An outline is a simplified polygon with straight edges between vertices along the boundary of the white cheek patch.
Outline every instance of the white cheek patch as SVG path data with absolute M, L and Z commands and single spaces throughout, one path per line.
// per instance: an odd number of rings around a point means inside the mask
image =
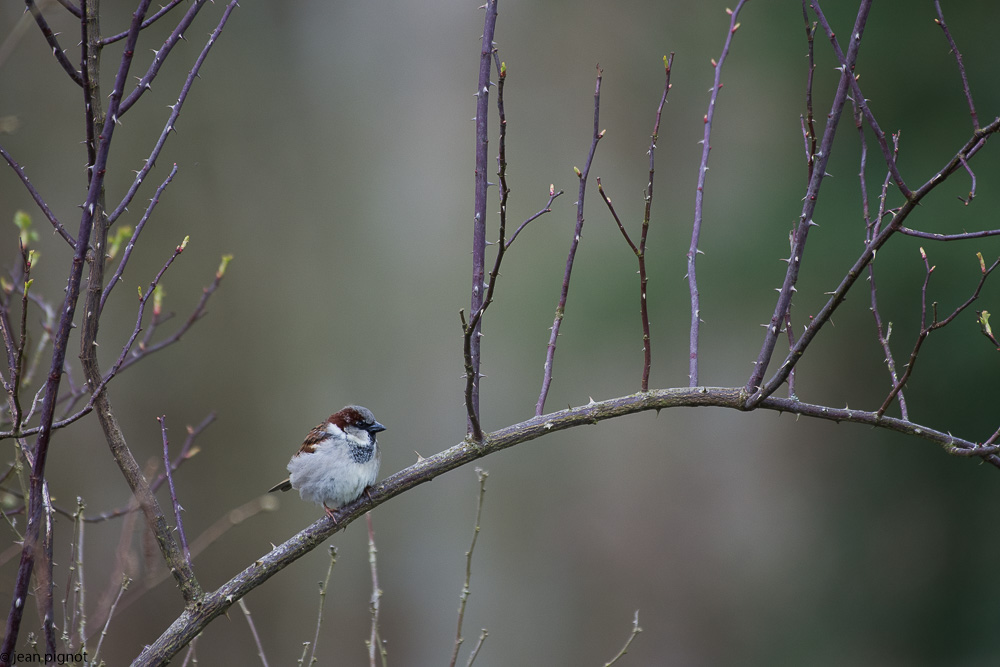
M 355 445 L 366 446 L 369 444 L 369 435 L 366 431 L 349 426 L 344 431 L 333 423 L 329 423 L 326 428 L 326 432 L 335 438 L 342 438 Z

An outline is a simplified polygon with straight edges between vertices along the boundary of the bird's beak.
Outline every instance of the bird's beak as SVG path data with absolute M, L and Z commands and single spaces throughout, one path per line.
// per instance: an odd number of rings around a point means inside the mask
M 380 423 L 376 421 L 367 429 L 370 433 L 375 433 L 385 431 L 386 427 Z

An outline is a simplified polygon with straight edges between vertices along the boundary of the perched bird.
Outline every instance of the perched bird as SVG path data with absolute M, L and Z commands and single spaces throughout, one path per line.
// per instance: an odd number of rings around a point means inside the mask
M 355 500 L 376 481 L 380 464 L 380 453 L 376 438 L 377 433 L 385 430 L 384 426 L 376 421 L 371 411 L 361 406 L 352 405 L 344 408 L 311 430 L 299 450 L 288 463 L 289 478 L 271 488 L 268 492 L 298 490 L 302 499 L 323 505 L 325 511 L 336 523 L 335 510 Z

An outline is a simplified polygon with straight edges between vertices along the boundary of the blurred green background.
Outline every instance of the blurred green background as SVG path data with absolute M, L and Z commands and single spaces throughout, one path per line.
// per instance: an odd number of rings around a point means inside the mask
M 161 457 L 157 416 L 166 414 L 174 447 L 211 410 L 219 419 L 199 438 L 200 453 L 175 475 L 190 540 L 275 483 L 307 430 L 347 402 L 366 404 L 383 424 L 383 476 L 458 442 L 465 435 L 459 308 L 468 308 L 473 187 L 475 90 L 482 19 L 476 2 L 300 2 L 242 3 L 212 52 L 159 162 L 122 223 L 133 225 L 172 163 L 180 165 L 103 317 L 101 355 L 107 369 L 135 322 L 135 286 L 146 285 L 185 234 L 192 242 L 164 279 L 166 308 L 179 314 L 161 336 L 189 314 L 225 252 L 236 256 L 205 317 L 180 343 L 123 373 L 110 395 L 140 463 Z M 767 413 L 672 409 L 559 433 L 483 460 L 490 473 L 465 625 L 464 656 L 483 627 L 490 632 L 476 665 L 603 664 L 625 641 L 636 608 L 643 630 L 620 665 L 988 665 L 999 659 L 992 633 L 1000 587 L 990 573 L 1000 551 L 993 510 L 1000 490 L 998 472 L 897 434 Z M 496 41 L 509 71 L 506 92 L 511 221 L 519 222 L 545 205 L 549 183 L 568 192 L 512 246 L 484 330 L 483 425 L 490 430 L 531 417 L 574 220 L 577 182 L 590 142 L 595 64 L 605 69 L 600 126 L 607 129 L 593 166 L 633 233 L 638 233 L 653 116 L 662 88 L 662 55 L 676 52 L 671 92 L 661 127 L 648 255 L 655 387 L 686 385 L 688 304 L 685 264 L 707 94 L 729 22 L 723 3 L 649 2 L 503 2 Z M 782 275 L 806 180 L 800 122 L 804 107 L 806 41 L 799 3 L 751 3 L 745 8 L 723 78 L 712 143 L 699 271 L 702 300 L 702 384 L 741 386 L 752 368 Z M 477 493 L 474 471 L 462 468 L 387 503 L 375 512 L 382 596 L 382 630 L 392 664 L 444 664 L 450 654 Z M 883 129 L 902 132 L 900 169 L 914 189 L 945 164 L 972 132 L 956 66 L 928 2 L 877 4 L 868 23 L 856 72 Z M 635 262 L 592 184 L 548 405 L 551 410 L 637 391 L 642 362 Z M 85 188 L 81 101 L 31 21 L 21 35 L 22 5 L 0 6 L 0 34 L 9 40 L 0 69 L 0 116 L 17 116 L 18 130 L 0 138 L 74 235 Z M 927 341 L 906 395 L 915 421 L 982 441 L 996 429 L 995 352 L 980 334 L 971 310 Z M 879 296 L 898 364 L 904 364 L 918 331 L 923 244 L 936 267 L 928 294 L 945 315 L 969 296 L 979 277 L 976 251 L 995 258 L 1000 241 L 936 244 L 898 237 L 878 255 Z M 862 282 L 799 365 L 797 394 L 810 402 L 875 410 L 890 389 Z M 845 115 L 819 204 L 792 316 L 799 330 L 862 250 L 857 131 Z M 292 664 L 312 637 L 327 551 L 319 548 L 247 597 L 271 664 Z M 108 179 L 109 202 L 120 198 L 159 134 L 178 89 L 223 8 L 216 2 L 189 31 L 152 87 L 116 132 Z M 319 646 L 320 664 L 360 664 L 365 659 L 370 589 L 365 528 L 359 523 L 331 540 L 339 548 Z M 124 505 L 129 496 L 92 417 L 55 437 L 48 474 L 58 505 L 84 497 L 90 514 Z M 212 589 L 320 515 L 317 508 L 285 494 L 278 509 L 237 524 L 196 558 L 202 584 Z M 973 160 L 980 187 L 967 208 L 968 177 L 957 173 L 907 223 L 932 232 L 996 228 L 998 157 L 992 145 Z M 945 7 L 984 125 L 999 106 L 995 2 L 967 2 Z M 181 611 L 180 597 L 168 582 L 137 600 L 112 621 L 103 652 L 110 665 L 125 664 Z M 70 256 L 9 169 L 0 170 L 0 219 L 26 209 L 42 231 L 35 289 L 58 302 Z M 92 625 L 121 577 L 114 560 L 124 525 L 118 520 L 86 526 L 86 578 Z M 201 664 L 255 664 L 256 650 L 243 615 L 235 608 L 204 631 L 197 648 Z M 837 80 L 829 44 L 818 35 L 814 109 L 821 129 Z M 163 567 L 144 539 L 133 536 L 135 588 Z M 44 9 L 74 60 L 78 30 L 58 4 Z M 143 35 L 133 72 L 142 73 L 167 32 L 166 24 Z M 125 29 L 130 3 L 104 0 L 104 33 Z M 70 521 L 58 519 L 57 582 L 66 580 Z M 856 8 L 829 2 L 828 15 L 839 35 L 849 35 Z M 870 140 L 868 170 L 872 205 L 884 174 L 878 149 Z M 9 546 L 0 570 L 0 592 L 6 606 L 17 556 Z M 0 238 L 0 262 L 13 261 L 15 237 L 9 226 Z M 997 285 L 988 283 L 976 308 L 999 310 Z M 110 91 L 118 45 L 105 50 L 105 95 Z

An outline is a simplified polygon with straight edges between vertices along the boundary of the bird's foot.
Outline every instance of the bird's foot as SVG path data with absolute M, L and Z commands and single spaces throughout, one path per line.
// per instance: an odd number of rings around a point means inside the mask
M 323 503 L 323 507 L 325 512 L 333 521 L 336 526 L 338 523 L 335 513 L 335 511 L 327 506 L 326 503 Z

